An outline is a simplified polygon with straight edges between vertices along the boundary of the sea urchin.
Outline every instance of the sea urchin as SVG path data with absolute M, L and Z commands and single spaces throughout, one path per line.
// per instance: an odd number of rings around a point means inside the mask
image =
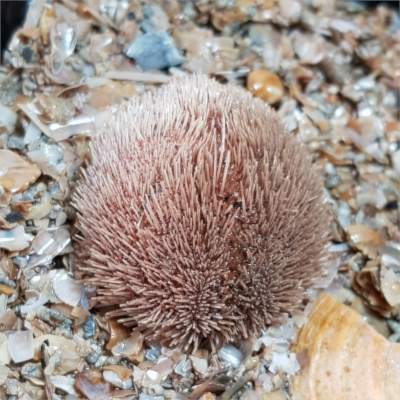
M 227 341 L 255 336 L 269 324 L 283 321 L 286 313 L 295 307 L 320 271 L 325 258 L 328 239 L 327 213 L 322 200 L 322 178 L 312 167 L 310 156 L 293 135 L 286 133 L 272 109 L 243 89 L 221 84 L 200 75 L 172 80 L 154 95 L 147 94 L 139 101 L 135 99 L 117 113 L 91 144 L 92 163 L 84 172 L 74 196 L 74 203 L 79 212 L 77 225 L 84 237 L 78 268 L 87 283 L 97 287 L 96 301 L 99 306 L 120 305 L 119 309 L 112 314 L 128 326 L 137 326 L 146 337 L 157 337 L 170 346 L 186 346 L 192 342 L 195 349 L 203 339 L 208 339 L 213 349 Z

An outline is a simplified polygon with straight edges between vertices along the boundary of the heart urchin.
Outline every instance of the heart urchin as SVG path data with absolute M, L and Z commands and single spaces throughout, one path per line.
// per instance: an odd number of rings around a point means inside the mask
M 170 345 L 186 346 L 192 342 L 197 349 L 202 339 L 207 338 L 214 349 L 229 340 L 254 336 L 269 324 L 282 321 L 286 313 L 295 307 L 320 271 L 325 258 L 328 239 L 327 213 L 322 202 L 322 179 L 312 167 L 310 157 L 293 135 L 285 133 L 275 112 L 268 106 L 240 88 L 226 86 L 199 75 L 173 80 L 158 91 L 156 95 L 146 94 L 140 101 L 132 100 L 126 109 L 121 109 L 91 144 L 92 162 L 83 175 L 74 196 L 75 205 L 79 211 L 78 226 L 84 237 L 82 247 L 86 250 L 77 264 L 87 283 L 98 287 L 96 301 L 99 306 L 121 305 L 115 313 L 126 326 L 137 326 L 147 336 L 158 337 Z

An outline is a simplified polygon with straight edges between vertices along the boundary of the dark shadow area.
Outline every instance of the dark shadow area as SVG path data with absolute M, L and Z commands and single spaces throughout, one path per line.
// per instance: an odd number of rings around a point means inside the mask
M 30 1 L 17 1 L 19 0 L 7 1 L 1 0 L 0 3 L 1 25 L 1 62 L 3 62 L 3 54 L 10 39 L 15 30 L 19 28 L 22 24 L 24 20 Z

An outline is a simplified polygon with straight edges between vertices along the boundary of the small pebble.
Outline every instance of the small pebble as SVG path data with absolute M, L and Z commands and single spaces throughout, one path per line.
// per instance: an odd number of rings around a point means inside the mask
M 33 53 L 30 47 L 26 46 L 22 48 L 21 54 L 25 61 L 29 63 L 32 59 Z
M 332 164 L 328 162 L 325 166 L 325 170 L 326 174 L 331 175 L 336 175 L 337 173 L 337 171 L 333 164 Z
M 185 58 L 175 45 L 170 35 L 165 31 L 159 31 L 155 32 L 149 32 L 134 39 L 134 40 L 129 46 L 126 52 L 127 56 L 134 59 L 139 66 L 144 69 L 161 69 L 182 64 Z
M 95 351 L 93 351 L 86 356 L 85 360 L 89 363 L 93 364 L 97 362 L 102 353 L 102 349 L 100 348 Z
M 327 175 L 325 178 L 325 187 L 329 189 L 336 187 L 340 184 L 340 180 L 338 176 L 336 175 Z
M 87 320 L 83 326 L 84 333 L 83 336 L 84 339 L 88 339 L 92 337 L 93 336 L 95 332 L 95 328 L 94 315 L 91 315 L 88 320 Z
M 389 327 L 392 331 L 392 332 L 396 334 L 400 333 L 400 323 L 396 321 L 392 320 L 388 320 L 387 323 Z
M 400 341 L 400 332 L 396 333 L 394 333 L 388 337 L 388 341 L 393 342 L 395 343 Z
M 8 144 L 8 148 L 12 149 L 16 149 L 23 150 L 25 146 L 23 139 L 17 137 L 13 135 L 9 137 Z
M 282 83 L 279 77 L 275 74 L 270 73 L 266 70 L 258 69 L 260 70 L 255 70 L 250 73 L 247 78 L 247 88 L 255 95 L 270 104 L 274 104 L 278 102 L 282 99 L 284 92 L 284 88 Z
M 16 286 L 16 283 L 8 278 L 9 277 L 4 276 L 0 276 L 0 282 L 4 284 L 13 288 L 17 287 Z

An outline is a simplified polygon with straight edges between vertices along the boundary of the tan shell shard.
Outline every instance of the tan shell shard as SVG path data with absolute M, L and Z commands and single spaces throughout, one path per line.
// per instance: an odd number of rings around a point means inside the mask
M 400 395 L 400 344 L 390 342 L 378 333 L 355 312 L 348 307 L 338 302 L 331 295 L 324 294 L 314 303 L 313 310 L 304 326 L 299 331 L 296 344 L 291 348 L 297 355 L 302 368 L 301 374 L 292 378 L 292 400 L 398 400 Z
M 0 184 L 7 190 L 14 194 L 25 190 L 36 181 L 41 174 L 41 170 L 34 164 L 24 159 L 14 152 L 9 150 L 0 150 Z

